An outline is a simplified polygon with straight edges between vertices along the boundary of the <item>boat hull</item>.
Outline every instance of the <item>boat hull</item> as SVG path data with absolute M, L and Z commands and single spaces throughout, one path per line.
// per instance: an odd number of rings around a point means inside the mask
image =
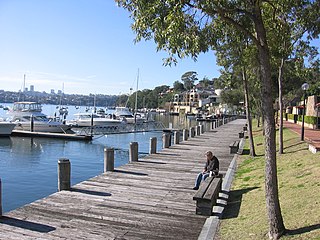
M 103 120 L 98 119 L 94 119 L 93 122 L 93 126 L 113 127 L 122 125 L 124 123 L 122 122 L 117 120 L 115 121 L 106 121 L 102 119 Z M 88 127 L 92 126 L 91 120 L 90 119 L 88 120 L 82 120 L 70 121 L 69 124 L 73 125 L 71 126 L 82 127 Z
M 0 137 L 5 137 L 10 136 L 14 128 L 15 128 L 16 124 L 8 122 L 0 122 Z
M 33 127 L 33 131 L 36 132 L 43 132 L 60 133 L 64 133 L 72 128 L 70 126 L 63 124 L 54 124 L 38 122 L 35 122 Z M 31 131 L 31 124 L 27 122 L 22 122 L 24 123 L 17 123 L 16 127 L 13 129 L 16 130 Z

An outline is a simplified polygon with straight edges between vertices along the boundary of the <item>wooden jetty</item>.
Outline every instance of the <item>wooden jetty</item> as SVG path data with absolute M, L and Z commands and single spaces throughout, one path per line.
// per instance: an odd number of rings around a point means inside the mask
M 242 130 L 245 120 L 238 119 L 212 130 L 188 139 L 151 155 L 120 167 L 111 172 L 107 172 L 75 185 L 68 191 L 61 191 L 12 211 L 4 214 L 0 219 L 0 239 L 7 239 L 131 239 L 197 239 L 206 221 L 206 216 L 196 215 L 195 211 L 196 207 L 192 197 L 196 191 L 192 190 L 197 173 L 203 169 L 205 159 L 204 152 L 211 149 L 220 161 L 220 172 L 225 173 L 234 156 L 229 150 L 229 146 L 232 141 L 239 139 L 238 133 Z
M 57 138 L 64 139 L 81 140 L 88 141 L 92 140 L 92 136 L 88 135 L 83 135 L 64 133 L 59 133 L 41 132 L 35 132 L 19 130 L 13 130 L 11 135 L 14 136 L 36 137 Z

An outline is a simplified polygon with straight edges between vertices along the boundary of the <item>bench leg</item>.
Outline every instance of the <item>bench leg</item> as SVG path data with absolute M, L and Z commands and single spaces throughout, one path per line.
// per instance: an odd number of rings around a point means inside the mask
M 216 201 L 216 200 L 211 201 L 203 200 L 197 200 L 196 205 L 196 214 L 198 215 L 211 216 L 212 214 L 213 205 L 215 205 Z

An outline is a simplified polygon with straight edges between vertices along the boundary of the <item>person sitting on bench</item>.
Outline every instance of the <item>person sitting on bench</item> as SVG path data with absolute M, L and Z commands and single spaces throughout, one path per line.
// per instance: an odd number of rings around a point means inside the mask
M 206 158 L 207 158 L 205 166 L 202 172 L 199 173 L 196 179 L 194 188 L 192 189 L 194 190 L 198 190 L 200 185 L 201 181 L 204 181 L 208 176 L 209 178 L 210 172 L 214 173 L 211 175 L 216 176 L 217 176 L 219 172 L 219 161 L 217 157 L 213 155 L 214 154 L 210 151 L 207 151 L 205 154 Z

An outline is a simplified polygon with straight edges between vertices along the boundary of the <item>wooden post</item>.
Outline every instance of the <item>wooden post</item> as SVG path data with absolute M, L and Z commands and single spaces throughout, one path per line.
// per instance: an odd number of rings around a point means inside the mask
M 188 137 L 188 133 L 187 129 L 183 129 L 183 141 L 187 141 Z
M 170 145 L 169 141 L 170 143 L 170 133 L 163 133 L 162 138 L 163 144 L 163 148 L 169 148 Z
M 94 124 L 93 113 L 91 113 L 90 125 L 91 127 L 92 128 Z
M 138 161 L 138 142 L 132 142 L 130 143 L 129 154 L 129 162 L 134 162 Z
M 200 124 L 202 125 L 198 125 L 200 126 L 200 133 L 203 134 L 204 132 L 204 125 Z
M 190 127 L 189 130 L 189 136 L 191 139 L 192 135 L 192 127 Z
M 200 134 L 200 125 L 197 125 L 196 128 L 196 133 L 198 137 Z
M 156 137 L 152 137 L 151 139 L 150 137 L 150 148 L 149 153 L 152 154 L 156 154 L 157 143 L 157 139 Z
M 174 144 L 179 144 L 180 140 L 180 131 L 175 131 L 174 134 Z
M 0 219 L 2 216 L 2 186 L 1 177 L 0 180 Z
M 70 178 L 71 168 L 69 159 L 64 158 L 60 158 L 58 161 L 58 191 L 66 190 L 70 190 Z
M 30 124 L 30 131 L 33 132 L 34 130 L 34 117 L 31 113 Z
M 110 171 L 114 171 L 114 148 L 104 148 L 104 172 Z

